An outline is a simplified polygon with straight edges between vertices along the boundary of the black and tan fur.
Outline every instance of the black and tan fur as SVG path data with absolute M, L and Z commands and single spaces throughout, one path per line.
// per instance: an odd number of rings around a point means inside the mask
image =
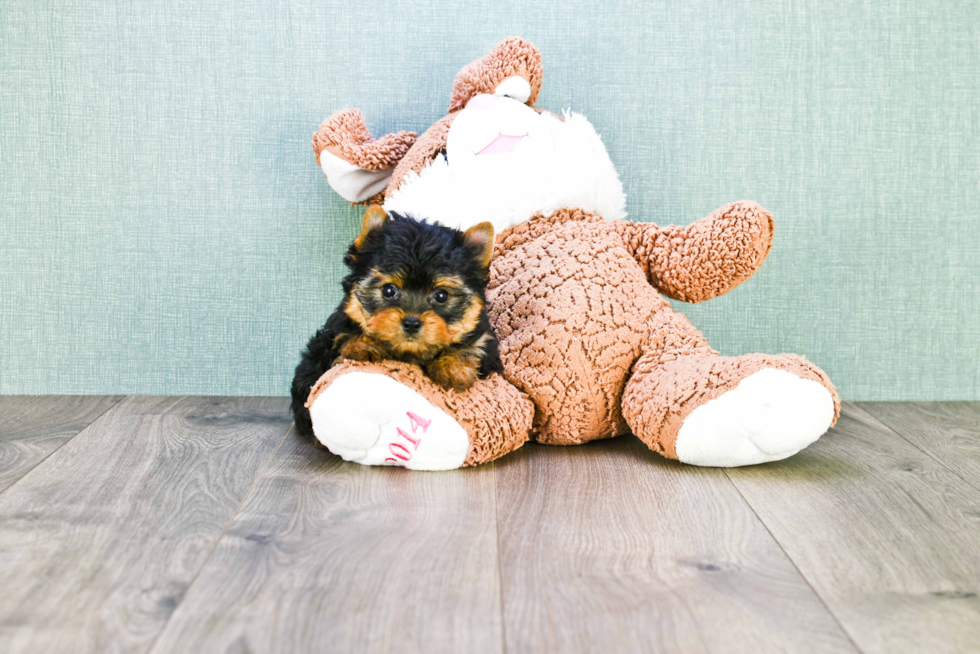
M 393 213 L 389 215 L 374 205 L 366 213 L 361 230 L 344 259 L 351 272 L 343 280 L 344 296 L 339 306 L 305 348 L 292 385 L 292 408 L 299 432 L 312 434 L 309 412 L 304 405 L 312 386 L 327 369 L 340 360 L 376 361 L 392 359 L 420 365 L 437 384 L 460 391 L 469 388 L 477 379 L 502 370 L 497 341 L 485 312 L 485 292 L 494 240 L 493 227 L 484 222 L 464 232 Z

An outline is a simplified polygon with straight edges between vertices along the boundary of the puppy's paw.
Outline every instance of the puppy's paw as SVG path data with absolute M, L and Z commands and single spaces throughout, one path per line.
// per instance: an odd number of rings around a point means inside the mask
M 468 357 L 463 357 L 452 354 L 441 356 L 426 367 L 426 371 L 430 378 L 444 388 L 451 389 L 461 392 L 470 388 L 478 380 L 477 364 Z
M 356 336 L 346 341 L 340 346 L 338 360 L 347 360 L 367 362 L 379 362 L 389 358 L 388 353 L 376 343 L 363 336 Z

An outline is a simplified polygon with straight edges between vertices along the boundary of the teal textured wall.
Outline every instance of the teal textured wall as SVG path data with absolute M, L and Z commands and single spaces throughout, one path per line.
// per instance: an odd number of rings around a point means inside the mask
M 632 218 L 682 225 L 733 199 L 755 199 L 772 211 L 777 222 L 775 247 L 759 275 L 726 297 L 684 310 L 722 352 L 796 351 L 827 369 L 847 400 L 980 399 L 980 4 L 972 0 L 899 2 L 704 1 L 635 3 L 481 2 L 388 3 L 299 0 L 264 3 L 4 0 L 0 19 L 0 393 L 142 393 L 285 394 L 298 351 L 339 300 L 340 259 L 360 216 L 331 193 L 312 159 L 310 136 L 323 118 L 344 105 L 362 108 L 375 134 L 401 129 L 422 131 L 445 112 L 455 71 L 505 36 L 517 34 L 536 42 L 544 55 L 545 77 L 539 107 L 573 109 L 590 116 L 624 179 Z

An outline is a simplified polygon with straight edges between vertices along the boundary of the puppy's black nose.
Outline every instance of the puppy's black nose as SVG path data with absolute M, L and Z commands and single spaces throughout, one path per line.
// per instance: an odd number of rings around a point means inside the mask
M 401 322 L 403 330 L 407 333 L 415 333 L 421 328 L 422 324 L 421 319 L 415 316 L 406 316 Z

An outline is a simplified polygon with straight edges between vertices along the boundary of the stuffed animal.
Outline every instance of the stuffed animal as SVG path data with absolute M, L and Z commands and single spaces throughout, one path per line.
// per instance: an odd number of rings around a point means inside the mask
M 417 367 L 397 362 L 367 363 L 345 361 L 330 369 L 312 389 L 308 402 L 316 437 L 334 453 L 357 463 L 434 470 L 481 464 L 515 450 L 530 438 L 547 444 L 572 445 L 631 432 L 662 456 L 701 466 L 739 466 L 785 459 L 814 442 L 836 421 L 841 404 L 828 375 L 804 358 L 792 354 L 721 356 L 683 315 L 672 309 L 665 297 L 697 303 L 725 294 L 753 275 L 767 255 L 773 239 L 773 216 L 754 202 L 734 202 L 685 227 L 626 221 L 624 189 L 602 142 L 586 117 L 568 111 L 558 115 L 534 107 L 542 82 L 541 54 L 530 42 L 510 37 L 457 73 L 447 114 L 419 137 L 406 131 L 373 140 L 358 109 L 340 110 L 324 122 L 312 141 L 318 163 L 332 188 L 351 203 L 383 202 L 384 208 L 462 229 L 490 220 L 497 233 L 487 297 L 490 320 L 499 338 L 504 370 L 460 393 L 437 386 Z

